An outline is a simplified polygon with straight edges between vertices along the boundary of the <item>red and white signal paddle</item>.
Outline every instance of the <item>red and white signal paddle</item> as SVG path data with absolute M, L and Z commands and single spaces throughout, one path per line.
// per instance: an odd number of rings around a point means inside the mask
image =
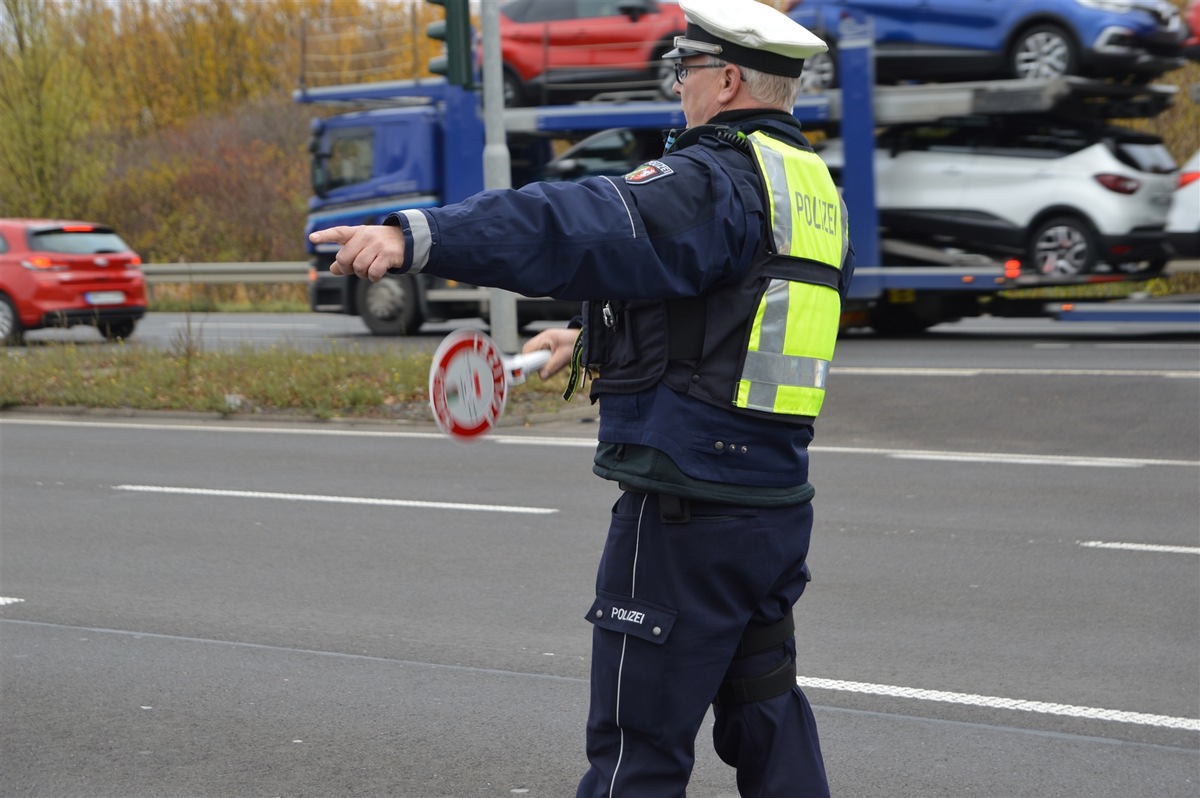
M 436 422 L 441 430 L 456 441 L 473 442 L 492 429 L 503 413 L 510 387 L 524 382 L 529 371 L 535 371 L 549 361 L 550 350 L 539 350 L 526 354 L 508 356 L 503 354 L 488 335 L 476 330 L 458 330 L 449 334 L 439 345 L 432 360 L 429 382 L 430 402 Z

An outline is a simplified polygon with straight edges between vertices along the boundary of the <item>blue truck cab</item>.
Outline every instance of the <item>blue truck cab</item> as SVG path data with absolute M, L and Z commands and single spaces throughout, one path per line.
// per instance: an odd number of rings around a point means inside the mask
M 345 113 L 312 121 L 310 148 L 313 196 L 309 199 L 305 241 L 311 231 L 342 225 L 378 224 L 392 212 L 405 209 L 443 205 L 448 194 L 445 149 L 444 111 L 435 104 L 427 103 Z M 307 244 L 311 270 L 309 297 L 313 311 L 359 315 L 372 333 L 380 335 L 404 335 L 416 333 L 424 322 L 479 315 L 480 303 L 467 292 L 448 293 L 449 301 L 433 301 L 438 292 L 453 286 L 449 282 L 426 276 L 400 276 L 374 283 L 333 275 L 329 271 L 337 246 Z M 457 164 L 449 182 L 461 194 L 481 189 L 482 180 L 469 165 Z

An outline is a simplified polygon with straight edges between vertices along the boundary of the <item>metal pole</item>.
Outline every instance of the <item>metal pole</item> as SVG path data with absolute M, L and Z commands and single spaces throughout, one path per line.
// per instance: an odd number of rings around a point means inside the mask
M 499 21 L 499 2 L 485 0 L 481 5 L 481 20 L 483 55 L 483 99 L 485 130 L 485 144 L 483 156 L 484 184 L 486 189 L 511 188 L 511 169 L 509 152 L 507 147 L 504 114 L 503 70 L 500 50 Z M 515 293 L 493 287 L 490 291 L 490 328 L 492 337 L 503 352 L 515 352 L 518 348 L 518 325 Z
M 843 174 L 844 195 L 850 220 L 851 237 L 855 247 L 856 263 L 866 267 L 881 266 L 874 164 L 875 138 L 875 121 L 873 99 L 874 86 L 873 19 L 848 15 L 841 18 L 838 28 L 838 72 L 841 76 L 842 134 L 845 152 Z

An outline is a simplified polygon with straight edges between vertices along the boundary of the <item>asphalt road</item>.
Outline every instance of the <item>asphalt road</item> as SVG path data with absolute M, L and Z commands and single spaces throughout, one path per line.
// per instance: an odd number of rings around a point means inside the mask
M 486 442 L 465 448 L 418 427 L 6 413 L 0 421 L 0 796 L 569 796 L 581 772 L 590 628 L 584 621 L 614 488 L 589 473 L 594 422 L 575 419 L 503 431 Z M 1200 793 L 1200 336 L 1193 330 L 977 320 L 914 341 L 842 340 L 813 454 L 817 522 L 812 553 L 814 581 L 797 607 L 800 682 L 814 703 L 835 796 L 1075 796 L 1093 798 L 1194 796 Z M 691 796 L 734 796 L 733 774 L 712 754 L 705 727 L 700 738 Z

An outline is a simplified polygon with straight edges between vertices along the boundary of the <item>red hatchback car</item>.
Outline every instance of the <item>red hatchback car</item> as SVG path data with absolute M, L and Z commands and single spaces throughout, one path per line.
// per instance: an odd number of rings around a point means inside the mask
M 0 219 L 0 344 L 20 344 L 25 331 L 46 327 L 94 326 L 109 340 L 128 338 L 146 309 L 145 279 L 139 266 L 141 259 L 111 228 L 87 222 L 27 219 Z
M 660 61 L 663 54 L 673 48 L 673 38 L 686 32 L 686 19 L 676 0 L 511 0 L 500 7 L 500 30 L 506 105 L 544 104 L 589 98 L 603 92 L 639 92 L 674 101 L 674 73 L 671 64 Z

